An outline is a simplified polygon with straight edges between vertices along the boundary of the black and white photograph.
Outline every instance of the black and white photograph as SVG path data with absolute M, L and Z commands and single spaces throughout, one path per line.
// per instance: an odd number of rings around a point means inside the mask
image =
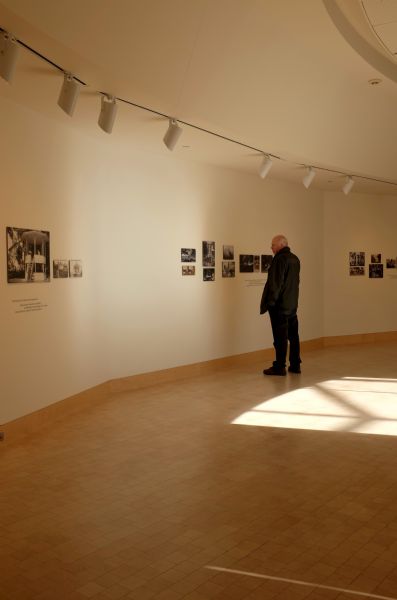
M 196 262 L 196 249 L 190 248 L 182 248 L 181 251 L 181 262 Z
M 350 266 L 350 276 L 361 276 L 365 275 L 365 267 L 363 266 Z
M 80 260 L 69 260 L 69 273 L 71 278 L 75 278 L 82 277 L 83 273 L 82 266 L 82 261 Z
M 365 266 L 365 252 L 360 251 L 362 252 L 349 252 L 349 265 L 352 266 Z
M 254 256 L 252 255 L 240 255 L 239 258 L 239 263 L 240 273 L 253 273 L 254 271 Z
M 6 227 L 7 254 L 7 279 L 8 283 L 27 283 L 46 282 L 50 281 L 50 235 L 49 231 L 11 227 Z
M 68 260 L 60 259 L 54 259 L 53 262 L 53 277 L 56 278 L 68 278 L 69 276 L 69 262 Z
M 378 264 L 374 263 L 376 264 L 370 264 L 369 267 L 369 278 L 383 278 L 383 264 Z
M 396 269 L 397 267 L 397 259 L 395 258 L 386 258 L 386 268 L 389 269 Z
M 215 281 L 215 269 L 213 268 L 204 268 L 203 271 L 203 281 Z
M 234 278 L 235 276 L 235 261 L 223 261 L 222 264 L 222 277 L 225 278 Z
M 260 272 L 260 256 L 258 255 L 254 255 L 254 272 Z
M 267 273 L 269 270 L 270 266 L 272 262 L 272 255 L 261 255 L 261 272 L 263 273 Z
M 234 246 L 232 245 L 223 245 L 223 260 L 230 261 L 234 260 Z
M 203 258 L 203 266 L 206 267 L 215 267 L 215 242 L 213 241 L 204 241 L 202 242 Z
M 193 265 L 182 265 L 182 276 L 190 276 L 195 275 L 195 266 Z
M 379 254 L 371 254 L 371 263 L 376 264 L 380 264 L 382 262 L 381 259 L 381 253 L 377 253 Z

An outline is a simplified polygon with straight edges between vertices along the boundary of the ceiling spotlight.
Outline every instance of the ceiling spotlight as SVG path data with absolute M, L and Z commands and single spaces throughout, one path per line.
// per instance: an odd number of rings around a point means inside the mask
M 80 91 L 81 87 L 79 83 L 75 80 L 71 74 L 64 72 L 64 79 L 58 101 L 58 104 L 63 111 L 70 116 L 72 116 L 74 111 L 75 107 Z
M 6 32 L 2 32 L 0 35 L 0 76 L 8 82 L 11 82 L 15 71 L 19 50 L 19 46 L 15 38 L 10 34 Z
M 259 168 L 258 172 L 261 178 L 265 178 L 269 172 L 271 168 L 273 163 L 269 155 L 264 154 L 263 157 L 261 164 Z
M 117 107 L 116 102 L 114 96 L 106 95 L 102 95 L 101 100 L 101 109 L 98 121 L 98 123 L 102 130 L 110 134 L 112 131 L 117 111 Z
M 348 195 L 352 188 L 355 182 L 351 176 L 348 176 L 342 188 L 343 193 L 346 195 Z
M 308 167 L 306 173 L 303 178 L 302 182 L 306 189 L 308 189 L 316 175 L 316 173 L 313 167 Z
M 169 126 L 165 134 L 163 139 L 164 143 L 171 152 L 175 147 L 183 131 L 181 127 L 177 123 L 176 119 L 172 118 L 174 119 L 169 119 Z

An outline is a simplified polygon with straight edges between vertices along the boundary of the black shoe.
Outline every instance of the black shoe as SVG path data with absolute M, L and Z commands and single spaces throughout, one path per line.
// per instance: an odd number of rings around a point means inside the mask
M 299 366 L 297 367 L 289 366 L 288 368 L 288 372 L 298 374 L 302 373 L 301 372 L 301 370 Z
M 286 369 L 284 368 L 278 368 L 274 366 L 271 367 L 263 370 L 263 374 L 266 375 L 285 376 L 286 374 Z

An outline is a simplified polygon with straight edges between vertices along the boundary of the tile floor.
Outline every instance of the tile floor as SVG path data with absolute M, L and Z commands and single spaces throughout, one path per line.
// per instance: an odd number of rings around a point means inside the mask
M 331 348 L 304 354 L 303 374 L 264 378 L 260 363 L 108 397 L 105 403 L 69 419 L 21 445 L 0 445 L 0 599 L 5 600 L 299 600 L 397 598 L 397 425 L 397 343 Z M 253 573 L 266 578 L 231 572 Z

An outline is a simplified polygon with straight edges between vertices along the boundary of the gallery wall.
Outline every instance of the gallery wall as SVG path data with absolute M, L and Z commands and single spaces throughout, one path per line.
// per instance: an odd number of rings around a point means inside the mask
M 259 350 L 273 345 L 267 316 L 259 316 L 259 302 L 266 275 L 259 273 L 240 274 L 237 267 L 235 279 L 221 279 L 222 244 L 234 244 L 236 263 L 240 254 L 270 254 L 270 240 L 275 233 L 284 232 L 302 261 L 301 318 L 302 340 L 323 336 L 323 270 L 322 237 L 323 210 L 321 193 L 281 182 L 180 159 L 173 156 L 143 152 L 132 145 L 112 144 L 112 138 L 99 130 L 94 137 L 5 98 L 0 98 L 2 189 L 1 233 L 4 251 L 1 255 L 0 297 L 2 344 L 0 352 L 2 396 L 0 422 L 7 422 L 110 379 Z M 5 231 L 7 226 L 50 231 L 50 259 L 82 259 L 83 278 L 52 279 L 50 283 L 7 283 Z M 216 241 L 216 281 L 202 282 L 202 240 Z M 197 248 L 196 276 L 181 277 L 181 247 Z M 25 299 L 35 302 L 40 309 L 31 311 L 18 310 Z
M 341 194 L 324 193 L 324 336 L 330 336 L 380 332 L 397 330 L 397 269 L 386 269 L 386 258 L 397 258 L 397 238 L 396 233 L 397 211 L 397 196 L 375 196 L 351 193 L 347 198 Z M 349 252 L 365 252 L 364 276 L 349 276 Z M 369 268 L 372 254 L 380 254 L 383 267 L 383 278 L 369 278 Z

